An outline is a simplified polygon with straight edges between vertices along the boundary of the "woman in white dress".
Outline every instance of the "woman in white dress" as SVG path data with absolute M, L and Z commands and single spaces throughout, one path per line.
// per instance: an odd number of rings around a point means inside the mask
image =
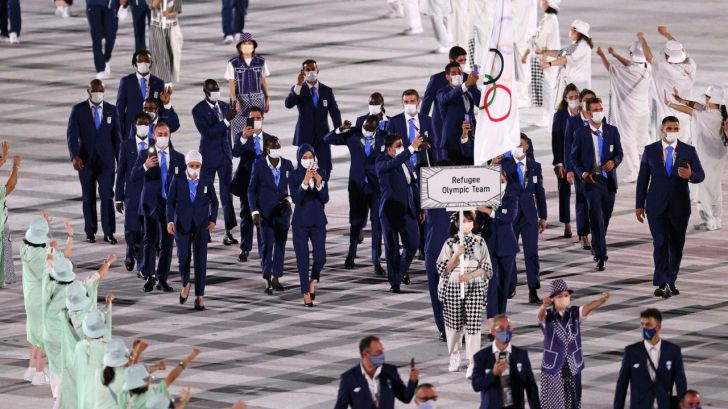
M 716 230 L 722 228 L 722 186 L 721 181 L 728 151 L 725 129 L 725 125 L 728 114 L 725 91 L 722 87 L 710 86 L 704 94 L 704 103 L 687 100 L 681 97 L 677 89 L 673 90 L 673 97 L 679 103 L 673 103 L 666 99 L 666 105 L 684 114 L 691 116 L 692 136 L 695 148 L 705 171 L 705 178 L 701 187 L 696 191 L 691 189 L 691 193 L 696 194 L 698 203 L 697 205 L 701 219 L 707 230 Z
M 553 101 L 555 97 L 558 68 L 552 67 L 545 69 L 540 68 L 542 61 L 546 61 L 546 57 L 542 56 L 531 58 L 531 92 L 533 105 L 542 107 L 543 115 L 538 124 L 545 126 L 550 123 L 554 112 L 554 105 L 547 102 Z M 537 32 L 531 39 L 527 48 L 521 58 L 521 63 L 526 64 L 530 53 L 538 49 L 555 50 L 562 49 L 559 34 L 558 11 L 561 0 L 540 0 L 540 7 L 544 14 L 538 25 Z
M 562 95 L 563 91 L 567 84 L 572 83 L 579 89 L 591 89 L 591 50 L 593 47 L 593 43 L 589 33 L 590 29 L 590 25 L 584 21 L 578 20 L 574 20 L 571 25 L 569 36 L 572 42 L 570 46 L 564 49 L 558 50 L 536 49 L 535 53 L 542 56 L 541 61 L 541 68 L 545 70 L 552 67 L 561 67 L 558 74 L 557 81 L 557 89 L 550 104 L 555 109 L 560 101 L 556 101 L 557 96 Z M 546 58 L 551 57 L 556 59 Z

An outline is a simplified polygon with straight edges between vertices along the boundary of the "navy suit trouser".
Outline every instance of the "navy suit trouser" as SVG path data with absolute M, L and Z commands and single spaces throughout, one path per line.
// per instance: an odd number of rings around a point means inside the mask
M 173 242 L 173 236 L 167 233 L 167 229 L 165 204 L 160 204 L 157 209 L 154 215 L 143 217 L 144 223 L 144 234 L 142 242 L 143 262 L 142 272 L 146 278 L 154 277 L 159 281 L 167 281 L 171 266 Z M 157 249 L 159 245 L 160 250 Z
M 115 10 L 107 7 L 91 6 L 86 9 L 87 20 L 89 24 L 96 72 L 101 72 L 105 70 L 105 66 L 111 59 L 116 37 L 118 25 L 118 20 Z M 104 45 L 102 51 L 102 40 L 105 40 Z
M 425 252 L 425 268 L 427 276 L 429 293 L 430 295 L 433 314 L 435 324 L 439 332 L 444 333 L 445 331 L 442 303 L 438 300 L 438 286 L 440 277 L 437 268 L 437 260 L 440 254 L 438 253 Z
M 588 184 L 584 181 L 584 192 L 587 199 L 589 211 L 589 221 L 591 229 L 592 249 L 595 259 L 605 261 L 608 259 L 606 241 L 606 234 L 613 209 L 615 200 L 615 194 L 610 192 L 605 181 L 601 180 L 594 184 Z
M 382 232 L 380 219 L 378 213 L 378 209 L 380 202 L 380 195 L 376 193 L 367 194 L 352 190 L 349 190 L 349 198 L 350 210 L 349 214 L 350 226 L 350 239 L 348 255 L 356 258 L 359 235 L 366 225 L 367 217 L 371 219 L 372 231 L 371 261 L 373 265 L 381 265 L 381 258 Z
M 244 29 L 245 15 L 246 17 L 249 1 L 247 0 L 222 0 L 222 29 L 225 36 L 233 36 L 236 34 L 242 33 Z
M 657 214 L 647 213 L 648 224 L 653 238 L 653 256 L 655 268 L 653 278 L 653 285 L 658 286 L 663 286 L 666 284 L 675 284 L 680 266 L 685 242 L 686 232 L 690 215 L 672 215 L 667 211 Z
M 20 0 L 0 0 L 0 34 L 7 37 L 12 31 L 20 36 L 22 19 L 21 18 Z
M 216 174 L 219 178 L 219 189 L 220 203 L 223 209 L 224 221 L 226 230 L 230 230 L 237 226 L 237 221 L 230 191 L 230 186 L 232 179 L 232 163 L 226 163 L 213 168 L 204 166 L 204 159 L 201 171 L 201 177 L 211 178 L 213 184 L 214 184 Z
M 174 237 L 177 247 L 177 251 L 180 274 L 183 288 L 190 282 L 190 274 L 191 258 L 194 254 L 195 286 L 195 296 L 204 296 L 206 280 L 207 252 L 208 246 L 209 232 L 207 226 L 197 227 L 193 223 L 189 232 L 185 233 L 176 230 Z
M 301 294 L 309 293 L 309 280 L 315 280 L 318 282 L 320 278 L 320 273 L 326 262 L 326 226 L 292 226 L 292 237 L 296 260 L 300 280 Z M 309 256 L 309 241 L 311 244 L 313 260 L 312 266 L 310 263 Z
M 586 183 L 578 176 L 575 176 L 574 186 L 575 188 L 575 207 L 577 231 L 577 235 L 581 237 L 590 235 L 589 209 L 588 202 L 583 189 Z
M 516 285 L 514 279 L 516 275 L 515 255 L 502 257 L 494 256 L 491 252 L 491 259 L 493 271 L 493 276 L 489 282 L 488 288 L 486 314 L 487 318 L 491 318 L 499 314 L 505 314 L 506 312 L 508 297 L 511 287 Z
M 537 217 L 529 220 L 520 212 L 519 216 L 513 225 L 516 239 L 520 238 L 522 242 L 524 258 L 526 268 L 528 289 L 540 289 L 540 265 L 538 251 L 539 227 Z M 516 269 L 514 271 L 512 284 L 517 284 Z
M 130 6 L 131 10 L 135 44 L 135 51 L 146 50 L 146 43 L 145 39 L 146 35 L 146 28 L 150 21 L 151 15 L 149 6 L 145 3 L 144 5 L 136 6 L 134 5 Z M 133 4 L 134 0 L 130 0 Z
M 557 185 L 559 201 L 559 220 L 561 223 L 568 224 L 572 221 L 570 219 L 571 213 L 571 207 L 570 209 L 571 201 L 571 186 L 566 178 L 561 179 L 557 179 Z
M 137 198 L 130 200 L 125 200 L 124 203 L 125 210 L 124 217 L 124 233 L 126 245 L 126 257 L 133 257 L 137 259 L 137 268 L 139 272 L 141 270 L 143 255 L 140 251 L 143 234 L 143 218 L 138 214 L 139 202 Z
M 250 206 L 247 197 L 247 188 L 245 189 L 246 194 L 240 197 L 240 242 L 240 249 L 249 252 L 253 251 L 252 250 L 254 225 L 253 223 Z M 260 246 L 260 228 L 255 228 L 258 244 L 258 249 L 259 257 L 262 253 Z
M 403 275 L 407 274 L 408 270 L 417 250 L 419 242 L 419 229 L 417 220 L 408 212 L 398 220 L 389 220 L 384 214 L 380 213 L 380 218 L 384 240 L 388 280 L 391 285 L 401 285 L 401 280 Z M 403 246 L 402 252 L 400 252 L 400 238 Z
M 263 219 L 261 225 L 258 236 L 259 242 L 259 248 L 263 278 L 267 279 L 273 277 L 281 278 L 283 274 L 285 247 L 288 235 L 288 230 L 275 227 L 270 221 Z M 289 215 L 278 217 L 291 217 Z
M 84 163 L 84 167 L 79 173 L 79 177 L 81 185 L 82 193 L 83 212 L 85 225 L 84 230 L 87 236 L 96 234 L 98 226 L 98 220 L 96 207 L 97 191 L 100 201 L 102 230 L 106 236 L 115 234 L 115 216 L 114 209 L 113 192 L 115 173 L 113 166 L 115 162 L 113 158 L 110 162 L 113 167 L 105 166 L 100 160 Z

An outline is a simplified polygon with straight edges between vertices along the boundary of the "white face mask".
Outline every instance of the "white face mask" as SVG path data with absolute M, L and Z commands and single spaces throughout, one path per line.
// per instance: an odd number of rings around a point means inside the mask
M 209 95 L 208 99 L 213 102 L 217 102 L 219 99 L 221 95 L 221 92 L 219 91 L 213 91 L 215 92 L 210 92 Z
M 592 118 L 593 122 L 598 123 L 599 123 L 603 120 L 604 116 L 604 113 L 602 112 L 594 112 L 590 115 L 592 115 Z
M 281 153 L 281 149 L 269 149 L 269 155 L 267 155 L 271 158 L 276 159 L 280 158 Z
M 261 121 L 254 121 L 253 128 L 255 130 L 262 130 L 263 122 Z
M 451 77 L 451 84 L 456 87 L 461 86 L 463 83 L 463 76 L 461 75 L 455 75 Z
M 474 223 L 471 221 L 466 220 L 464 221 L 463 222 L 463 233 L 466 235 L 471 234 L 473 229 Z
M 243 54 L 251 55 L 254 51 L 254 46 L 251 44 L 245 44 L 241 46 L 241 50 Z
M 403 146 L 399 146 L 401 147 L 396 148 L 395 153 L 397 155 L 402 154 L 400 153 L 404 152 L 405 148 Z
M 144 140 L 148 135 L 149 131 L 149 126 L 147 125 L 138 125 L 136 126 L 137 136 Z
M 375 132 L 373 131 L 368 131 L 362 128 L 362 133 L 365 138 L 370 138 L 374 136 Z
M 161 137 L 157 137 L 155 144 L 155 145 L 158 149 L 163 150 L 167 148 L 169 141 L 169 137 L 163 137 L 159 136 Z
M 573 110 L 577 109 L 580 105 L 580 104 L 579 100 L 567 100 L 568 106 L 569 108 Z
M 667 142 L 667 143 L 671 144 L 678 140 L 678 138 L 679 132 L 665 132 L 665 138 Z
M 199 178 L 200 173 L 200 169 L 198 168 L 195 169 L 187 167 L 187 172 L 190 178 L 194 180 L 198 178 Z
M 150 63 L 142 62 L 137 62 L 137 72 L 143 76 L 147 75 L 149 73 L 150 69 Z
M 382 107 L 381 105 L 368 105 L 369 116 L 370 115 L 377 115 L 381 113 Z
M 152 123 L 156 121 L 157 117 L 157 116 L 156 112 L 147 112 L 145 113 L 149 116 Z
M 418 108 L 417 104 L 404 104 L 404 111 L 407 115 L 414 116 L 418 113 Z
M 104 99 L 104 93 L 102 92 L 91 92 L 90 95 L 90 99 L 92 103 L 97 104 L 97 105 L 102 103 Z
M 313 159 L 302 159 L 301 162 L 301 166 L 306 169 L 310 168 L 313 165 L 314 161 Z
M 465 68 L 466 68 L 465 64 L 460 64 L 460 66 L 461 72 L 465 72 Z
M 513 150 L 513 154 L 514 158 L 519 159 L 521 159 L 525 154 L 524 150 L 522 147 L 518 146 Z
M 306 71 L 305 78 L 307 82 L 315 83 L 317 79 L 317 72 L 315 71 L 308 71 L 307 73 Z

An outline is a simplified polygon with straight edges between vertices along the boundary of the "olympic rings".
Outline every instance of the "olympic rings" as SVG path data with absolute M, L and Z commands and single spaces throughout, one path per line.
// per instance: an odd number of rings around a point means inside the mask
M 494 48 L 490 48 L 490 52 L 495 52 L 496 56 L 500 58 L 500 69 L 498 73 L 495 77 L 492 77 L 488 76 L 489 80 L 483 83 L 487 86 L 494 83 L 498 81 L 500 78 L 503 72 L 504 68 L 504 58 L 502 54 L 498 49 Z
M 512 107 L 512 97 L 511 90 L 507 87 L 500 84 L 496 84 L 496 85 L 488 89 L 485 96 L 484 100 L 487 100 L 491 92 L 495 93 L 496 88 L 502 88 L 508 95 L 511 101 L 508 105 L 508 112 L 503 116 L 499 118 L 494 118 L 489 111 L 489 107 L 488 103 L 484 108 L 485 112 L 488 116 L 491 122 L 499 122 L 503 121 L 510 116 Z

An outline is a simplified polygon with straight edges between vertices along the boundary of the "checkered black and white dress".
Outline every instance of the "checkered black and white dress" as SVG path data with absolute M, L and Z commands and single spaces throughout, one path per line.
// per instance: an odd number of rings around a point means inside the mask
M 459 265 L 449 274 L 445 271 L 448 262 L 459 246 L 458 236 L 447 240 L 442 249 L 437 261 L 437 267 L 441 280 L 438 289 L 438 297 L 443 304 L 443 312 L 445 324 L 447 328 L 459 331 L 465 328 L 468 334 L 479 334 L 482 330 L 482 317 L 486 304 L 486 297 L 489 279 L 492 275 L 491 263 L 486 243 L 482 237 L 473 235 L 467 235 L 464 241 L 466 251 L 464 265 L 466 274 L 483 268 L 487 276 L 477 278 L 464 283 L 465 291 L 463 296 L 458 278 L 460 273 Z

